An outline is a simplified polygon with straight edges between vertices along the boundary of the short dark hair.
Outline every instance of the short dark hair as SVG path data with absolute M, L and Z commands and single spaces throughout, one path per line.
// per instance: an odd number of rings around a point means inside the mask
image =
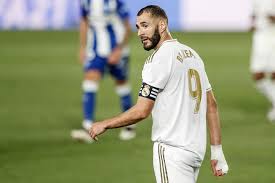
M 149 5 L 143 8 L 138 11 L 137 16 L 139 16 L 144 13 L 144 12 L 149 13 L 154 17 L 159 17 L 164 18 L 167 22 L 168 25 L 168 18 L 164 10 L 160 7 L 156 5 Z

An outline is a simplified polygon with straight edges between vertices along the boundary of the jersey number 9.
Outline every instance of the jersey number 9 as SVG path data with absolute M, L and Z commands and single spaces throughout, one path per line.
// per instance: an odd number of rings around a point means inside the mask
M 196 70 L 192 69 L 189 69 L 188 72 L 188 79 L 189 91 L 191 96 L 195 101 L 196 99 L 196 103 L 194 111 L 195 115 L 199 111 L 200 107 L 202 92 L 200 78 L 199 74 Z

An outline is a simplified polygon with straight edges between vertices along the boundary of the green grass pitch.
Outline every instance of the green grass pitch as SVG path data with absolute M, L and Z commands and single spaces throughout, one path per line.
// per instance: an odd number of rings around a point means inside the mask
M 91 183 L 151 183 L 155 182 L 152 166 L 152 144 L 150 140 L 151 124 L 151 118 L 139 123 L 137 131 L 138 135 L 134 141 L 124 142 L 118 140 L 118 129 L 109 131 L 100 138 L 100 142 L 93 144 L 80 144 L 71 140 L 70 133 L 72 129 L 80 127 L 82 113 L 81 108 L 81 93 L 82 68 L 77 60 L 78 38 L 78 33 L 74 31 L 64 32 L 0 32 L 0 182 L 5 183 Z M 173 33 L 173 36 L 198 51 L 205 63 L 209 78 L 218 101 L 222 123 L 222 130 L 224 151 L 230 167 L 229 174 L 223 178 L 216 178 L 211 175 L 209 160 L 209 147 L 200 173 L 198 183 L 222 182 L 227 183 L 275 183 L 275 126 L 267 122 L 266 113 L 270 105 L 256 90 L 250 78 L 249 67 L 249 61 L 251 38 L 251 33 L 179 33 Z M 114 116 L 120 112 L 119 101 L 113 89 L 114 83 L 107 74 L 99 88 L 96 113 L 98 120 Z M 131 38 L 131 55 L 130 76 L 134 99 L 136 100 L 141 82 L 141 72 L 144 61 L 149 54 L 143 49 L 137 37 L 134 33 Z

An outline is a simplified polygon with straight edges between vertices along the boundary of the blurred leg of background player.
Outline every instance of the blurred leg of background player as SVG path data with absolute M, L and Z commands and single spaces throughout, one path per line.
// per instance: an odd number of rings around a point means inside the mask
M 272 106 L 267 115 L 267 117 L 270 121 L 274 121 L 275 119 L 275 82 L 275 73 L 272 73 L 270 77 L 269 74 L 267 74 L 262 72 L 258 72 L 253 74 L 253 79 L 255 80 L 256 84 L 256 86 L 261 93 L 266 96 L 267 99 L 271 102 Z M 271 80 L 270 78 L 271 76 Z
M 267 117 L 271 122 L 275 121 L 275 59 L 274 46 L 272 42 L 273 37 L 263 32 L 258 31 L 254 33 L 253 41 L 252 54 L 251 65 L 251 69 L 254 81 L 256 82 L 256 86 L 261 93 L 265 95 L 267 99 L 271 102 L 272 106 L 267 115 Z
M 121 109 L 123 112 L 128 110 L 128 109 L 132 107 L 131 87 L 129 86 L 128 81 L 128 70 L 129 57 L 123 57 L 119 63 L 115 65 L 108 64 L 108 68 L 110 73 L 115 80 L 116 86 L 116 92 L 117 94 L 120 98 Z M 135 125 L 131 125 L 131 126 L 126 127 L 121 130 L 119 137 L 122 140 L 129 140 L 135 137 L 136 135 L 135 129 Z

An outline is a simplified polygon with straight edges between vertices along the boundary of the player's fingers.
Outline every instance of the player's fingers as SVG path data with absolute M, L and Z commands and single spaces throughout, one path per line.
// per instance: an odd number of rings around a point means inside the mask
M 212 171 L 214 176 L 223 176 L 224 174 L 222 170 L 223 169 L 217 169 L 217 163 L 214 163 L 216 164 L 212 166 Z
M 112 57 L 109 57 L 108 59 L 108 63 L 112 65 L 114 61 Z
M 94 131 L 92 130 L 94 129 L 90 129 L 89 133 L 90 137 L 94 139 L 96 135 Z
M 109 58 L 108 63 L 112 65 L 116 65 L 118 62 L 118 60 L 117 59 L 112 57 L 113 58 Z
M 92 132 L 93 134 L 92 130 L 93 131 L 91 127 L 88 132 L 91 137 L 92 137 Z
M 120 54 L 117 50 L 116 48 L 116 51 L 112 52 L 110 56 L 108 58 L 108 63 L 112 65 L 114 65 L 118 64 L 118 63 L 120 60 L 121 55 Z
M 211 160 L 211 167 L 213 175 L 217 176 L 216 175 L 217 173 L 216 169 L 216 166 L 218 161 L 216 160 Z
M 89 131 L 89 133 L 90 137 L 96 141 L 98 141 L 98 139 L 97 135 L 93 130 L 93 129 L 92 127 Z
M 97 140 L 98 139 L 95 133 L 92 133 L 91 136 L 94 140 Z
M 223 174 L 222 170 L 217 170 L 216 172 L 216 176 L 222 176 Z
M 213 167 L 212 171 L 214 171 L 214 175 L 217 176 L 223 176 L 224 174 L 222 170 L 223 169 L 218 169 L 217 165 L 218 167 L 218 161 L 217 161 L 213 163 L 213 165 L 212 169 Z

